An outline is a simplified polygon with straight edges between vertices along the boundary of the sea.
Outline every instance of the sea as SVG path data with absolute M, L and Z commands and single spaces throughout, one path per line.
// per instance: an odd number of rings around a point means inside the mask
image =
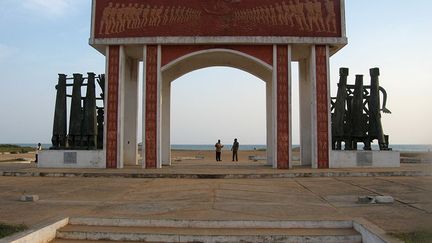
M 392 150 L 396 151 L 407 152 L 432 152 L 432 144 L 392 144 L 388 146 L 393 149 Z M 172 144 L 170 149 L 177 150 L 195 150 L 210 151 L 214 150 L 214 144 Z M 260 144 L 244 144 L 246 145 L 241 144 L 240 147 L 241 150 L 266 150 L 266 145 Z M 14 145 L 24 146 L 35 147 L 38 145 L 35 143 L 20 143 Z M 51 144 L 46 144 L 42 144 L 43 149 L 49 149 L 51 146 Z M 224 146 L 223 150 L 230 150 L 232 145 L 229 144 Z M 372 148 L 374 150 L 379 150 L 378 145 L 373 143 Z M 300 145 L 295 145 L 294 143 L 293 148 L 300 147 Z M 359 145 L 360 150 L 362 146 Z

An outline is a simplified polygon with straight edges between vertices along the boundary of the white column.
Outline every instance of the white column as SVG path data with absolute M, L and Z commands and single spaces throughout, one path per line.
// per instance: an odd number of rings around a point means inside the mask
M 108 92 L 109 64 L 109 46 L 106 46 L 105 69 L 105 77 L 106 75 L 104 89 L 105 90 L 104 107 L 104 113 L 103 140 L 103 147 L 105 159 L 105 163 L 106 165 L 106 161 L 107 143 L 107 139 L 108 135 L 107 131 L 108 121 L 107 117 L 108 117 L 107 113 L 108 109 Z
M 318 148 L 317 141 L 318 138 L 317 133 L 317 104 L 316 81 L 316 63 L 315 46 L 311 46 L 311 49 L 309 63 L 310 63 L 309 67 L 311 87 L 311 120 L 312 124 L 311 129 L 311 160 L 312 168 L 318 168 L 318 158 L 317 151 L 318 153 L 317 146 Z
M 299 85 L 300 123 L 300 137 L 301 157 L 300 157 L 302 165 L 312 165 L 313 147 L 312 142 L 313 130 L 312 126 L 313 112 L 313 95 L 312 88 L 313 84 L 312 77 L 312 69 L 314 69 L 312 66 L 311 59 L 312 53 L 308 59 L 302 60 L 299 63 Z
M 331 168 L 331 164 L 332 162 L 331 160 L 332 156 L 332 152 L 333 152 L 331 144 L 332 144 L 332 138 L 331 119 L 331 90 L 330 85 L 331 87 L 330 74 L 330 53 L 329 46 L 327 46 L 326 49 L 327 70 L 327 92 L 329 109 L 328 112 L 328 148 L 329 164 L 329 168 Z M 345 27 L 344 23 L 343 26 Z
M 129 57 L 125 57 L 123 60 L 124 62 L 122 74 L 121 90 L 122 92 L 122 113 L 122 137 L 121 145 L 122 155 L 121 160 L 124 165 L 138 165 L 137 148 L 138 113 L 138 61 Z
M 272 108 L 272 100 L 273 102 L 272 95 L 272 80 L 267 80 L 266 83 L 266 128 L 267 130 L 266 135 L 266 139 L 267 151 L 266 149 L 267 157 L 267 165 L 273 165 L 273 141 L 272 143 L 273 137 L 273 120 L 272 113 L 273 115 Z
M 271 105 L 271 109 L 272 115 L 271 113 L 272 121 L 271 142 L 272 152 L 271 150 L 272 160 L 272 166 L 273 168 L 277 168 L 277 46 L 273 44 L 273 68 L 271 98 L 272 103 Z
M 157 100 L 157 168 L 162 168 L 162 118 L 161 120 L 162 115 L 161 111 L 162 109 L 162 88 L 161 57 L 161 45 L 158 45 L 157 50 L 157 95 L 158 93 Z
M 289 168 L 292 168 L 292 152 L 292 103 L 292 64 L 291 66 L 292 58 L 292 47 L 290 44 L 288 47 L 288 74 L 288 99 L 289 103 L 288 105 L 289 113 L 288 111 L 289 133 Z
M 146 160 L 145 162 L 146 154 L 146 145 L 145 141 L 146 135 L 145 127 L 146 123 L 146 76 L 147 48 L 145 44 L 143 47 L 143 64 L 142 70 L 143 68 L 142 81 L 142 109 L 142 142 L 141 140 L 142 148 L 141 154 L 142 158 L 142 168 L 146 168 Z
M 119 58 L 119 77 L 118 90 L 119 94 L 118 111 L 118 117 L 117 132 L 118 130 L 117 139 L 118 143 L 117 164 L 117 168 L 124 168 L 124 159 L 123 161 L 124 155 L 124 123 L 125 119 L 124 114 L 124 110 L 125 92 L 124 94 L 125 86 L 126 58 L 125 47 L 120 45 Z
M 161 106 L 162 112 L 161 110 L 162 115 L 161 119 L 162 119 L 161 144 L 162 158 L 162 165 L 171 165 L 171 157 L 170 134 L 170 106 L 171 86 L 171 82 L 162 80 L 162 95 Z

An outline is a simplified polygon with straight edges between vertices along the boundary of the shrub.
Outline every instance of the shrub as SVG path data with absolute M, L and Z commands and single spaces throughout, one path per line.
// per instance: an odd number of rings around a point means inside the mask
M 27 226 L 22 224 L 20 225 L 11 225 L 0 223 L 0 238 L 4 238 L 5 237 L 13 234 L 18 232 L 26 230 L 28 228 Z

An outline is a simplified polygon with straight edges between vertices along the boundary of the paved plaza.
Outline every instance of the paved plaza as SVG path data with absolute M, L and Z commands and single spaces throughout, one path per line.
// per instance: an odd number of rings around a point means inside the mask
M 318 219 L 348 219 L 356 217 L 363 217 L 379 226 L 388 232 L 407 232 L 432 228 L 432 176 L 346 177 L 308 177 L 260 179 L 192 179 L 100 177 L 95 178 L 81 177 L 24 177 L 0 176 L 0 221 L 11 223 L 23 223 L 31 226 L 58 216 L 120 218 L 167 219 L 220 220 L 271 220 Z M 395 203 L 387 205 L 369 204 L 357 204 L 357 197 L 363 195 L 389 195 L 395 197 Z M 19 197 L 24 194 L 38 194 L 41 200 L 34 202 L 20 202 Z M 38 170 L 22 166 L 4 165 L 0 168 L 18 170 Z

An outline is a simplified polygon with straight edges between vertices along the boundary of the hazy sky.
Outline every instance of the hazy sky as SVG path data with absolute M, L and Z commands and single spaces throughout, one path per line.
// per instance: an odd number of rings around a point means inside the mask
M 55 86 L 58 73 L 88 72 L 103 73 L 105 58 L 88 44 L 91 0 L 0 0 L 0 143 L 50 143 L 55 99 Z M 390 135 L 390 142 L 396 144 L 432 144 L 432 47 L 432 18 L 429 12 L 432 7 L 432 2 L 428 0 L 390 0 L 368 1 L 346 0 L 347 35 L 350 43 L 331 59 L 331 71 L 332 95 L 336 94 L 339 67 L 350 67 L 349 82 L 354 83 L 354 74 L 365 74 L 365 84 L 369 83 L 369 67 L 381 67 L 380 83 L 388 92 L 388 108 L 392 111 L 391 115 L 383 114 L 383 124 L 385 133 Z M 172 143 L 213 143 L 219 138 L 229 144 L 237 136 L 242 144 L 265 144 L 265 87 L 264 82 L 245 72 L 230 68 L 217 67 L 194 71 L 174 81 L 172 92 Z M 293 143 L 299 143 L 298 126 L 298 73 L 293 72 Z

